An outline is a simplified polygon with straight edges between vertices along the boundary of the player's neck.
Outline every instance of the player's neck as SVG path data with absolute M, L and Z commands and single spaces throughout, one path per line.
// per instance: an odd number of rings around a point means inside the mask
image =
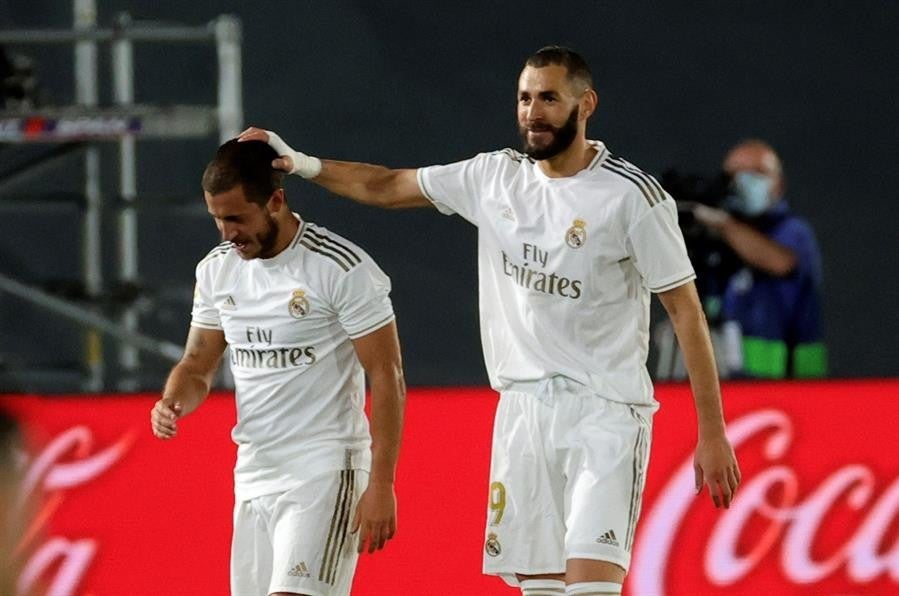
M 277 240 L 272 251 L 272 256 L 278 255 L 289 247 L 296 235 L 300 222 L 289 210 L 285 209 L 287 215 L 279 214 L 278 219 L 279 228 Z
M 597 150 L 583 137 L 578 137 L 566 150 L 551 158 L 538 161 L 538 166 L 545 175 L 552 178 L 559 178 L 573 176 L 588 166 L 596 155 Z

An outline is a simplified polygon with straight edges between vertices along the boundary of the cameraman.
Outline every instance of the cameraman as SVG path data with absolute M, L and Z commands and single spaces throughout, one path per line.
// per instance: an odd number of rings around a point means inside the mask
M 827 355 L 822 339 L 820 306 L 821 258 L 813 230 L 807 222 L 793 214 L 783 196 L 784 181 L 780 159 L 771 146 L 761 140 L 746 140 L 733 147 L 724 160 L 723 169 L 733 177 L 733 192 L 721 209 L 699 204 L 693 210 L 696 220 L 718 235 L 736 253 L 744 266 L 728 280 L 724 296 L 723 313 L 725 320 L 741 334 L 742 358 L 730 375 L 771 379 L 824 377 L 827 370 Z

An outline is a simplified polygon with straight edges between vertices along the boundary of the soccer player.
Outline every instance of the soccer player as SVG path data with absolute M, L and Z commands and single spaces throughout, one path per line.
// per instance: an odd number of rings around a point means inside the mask
M 240 139 L 269 141 L 282 157 L 272 165 L 309 179 L 335 193 L 368 204 L 389 208 L 431 206 L 446 214 L 457 213 L 478 228 L 480 319 L 484 355 L 492 387 L 501 393 L 494 428 L 484 562 L 484 573 L 499 575 L 526 594 L 619 594 L 629 562 L 648 461 L 652 415 L 657 407 L 647 369 L 650 291 L 658 295 L 671 318 L 689 371 L 698 417 L 698 441 L 695 452 L 696 490 L 708 485 L 715 506 L 728 507 L 741 478 L 732 447 L 726 437 L 719 386 L 706 322 L 698 300 L 673 201 L 652 177 L 610 151 L 602 142 L 586 139 L 586 121 L 598 106 L 590 72 L 582 57 L 569 49 L 552 46 L 530 55 L 518 80 L 517 113 L 524 152 L 509 149 L 481 154 L 455 164 L 396 170 L 374 165 L 323 160 L 294 151 L 272 132 L 249 128 Z
M 391 282 L 368 255 L 353 243 L 290 212 L 282 185 L 283 173 L 270 166 L 277 154 L 263 142 L 242 143 L 232 140 L 221 146 L 203 175 L 204 200 L 224 240 L 198 263 L 192 318 L 184 355 L 174 367 L 150 416 L 154 435 L 170 440 L 178 433 L 178 420 L 196 409 L 206 397 L 226 346 L 230 347 L 230 362 L 236 385 L 237 423 L 231 434 L 238 448 L 235 478 L 234 529 L 231 558 L 231 592 L 236 595 L 295 594 L 321 596 L 348 595 L 359 552 L 381 550 L 396 530 L 395 469 L 400 441 L 405 391 L 397 332 L 389 294 Z M 367 374 L 371 391 L 371 432 L 363 409 Z

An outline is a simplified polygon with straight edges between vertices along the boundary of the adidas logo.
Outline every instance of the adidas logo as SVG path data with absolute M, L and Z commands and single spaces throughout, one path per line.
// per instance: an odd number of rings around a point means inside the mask
M 597 539 L 596 540 L 597 543 L 606 544 L 617 547 L 620 545 L 613 530 L 609 530 Z
M 501 217 L 514 222 L 515 220 L 514 214 L 512 213 L 511 209 L 507 207 L 500 213 Z
M 301 562 L 294 566 L 292 570 L 288 572 L 288 576 L 299 577 L 310 577 L 310 574 L 306 565 L 305 562 Z
M 223 304 L 222 309 L 232 310 L 236 308 L 236 303 L 232 296 L 228 295 Z

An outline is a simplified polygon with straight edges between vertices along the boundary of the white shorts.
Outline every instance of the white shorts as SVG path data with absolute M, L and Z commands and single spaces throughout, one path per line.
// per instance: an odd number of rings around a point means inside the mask
M 264 596 L 278 591 L 319 596 L 349 595 L 357 560 L 357 536 L 350 534 L 351 525 L 360 496 L 367 486 L 369 473 L 362 470 L 344 470 L 318 476 L 305 481 L 289 491 L 236 502 L 234 512 L 234 530 L 231 554 L 231 592 L 233 596 Z
M 526 393 L 503 392 L 498 406 L 494 428 L 483 570 L 485 574 L 499 575 L 516 586 L 515 574 L 565 573 L 567 559 L 580 558 L 607 561 L 628 569 L 636 523 L 640 509 L 650 446 L 652 416 L 658 406 L 637 406 L 615 402 L 590 394 L 560 393 L 546 400 Z

